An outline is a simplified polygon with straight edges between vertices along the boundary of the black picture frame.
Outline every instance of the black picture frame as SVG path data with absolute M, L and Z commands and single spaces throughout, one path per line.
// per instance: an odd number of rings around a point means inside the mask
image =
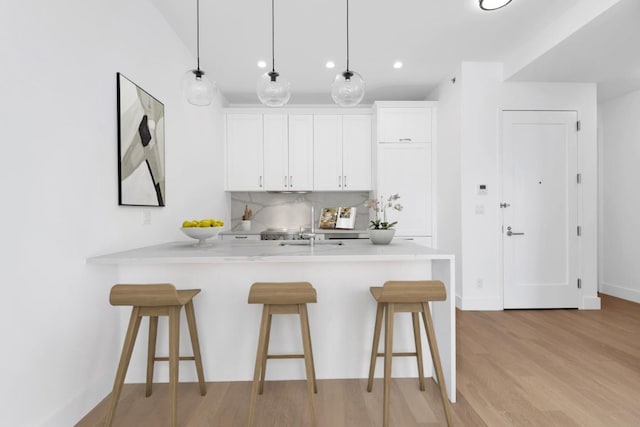
M 121 73 L 117 73 L 117 110 L 118 132 L 118 204 L 122 206 L 150 206 L 161 207 L 165 206 L 166 197 L 165 190 L 165 157 L 164 104 Z

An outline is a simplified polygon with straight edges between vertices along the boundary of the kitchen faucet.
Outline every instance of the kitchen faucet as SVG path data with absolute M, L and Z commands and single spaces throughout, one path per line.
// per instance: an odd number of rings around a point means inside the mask
M 313 247 L 315 246 L 315 240 L 316 236 L 315 227 L 315 220 L 314 207 L 315 206 L 311 205 L 311 221 L 310 232 L 305 233 L 301 233 L 301 237 L 304 239 L 308 239 L 310 242 L 310 246 Z

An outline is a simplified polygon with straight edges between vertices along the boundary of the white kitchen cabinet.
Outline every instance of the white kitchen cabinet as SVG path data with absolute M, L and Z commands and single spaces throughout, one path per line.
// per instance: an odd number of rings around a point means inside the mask
M 263 119 L 264 123 L 263 141 L 264 145 L 264 189 L 268 191 L 309 191 L 313 189 L 313 115 L 265 114 Z
M 400 105 L 409 105 L 414 104 L 414 107 L 404 106 L 405 107 L 383 106 L 386 103 L 380 103 L 381 106 L 376 105 L 377 133 L 377 142 L 394 142 L 419 143 L 432 142 L 432 108 L 420 105 L 427 103 L 417 102 L 410 103 L 404 102 Z
M 289 132 L 289 137 L 288 152 L 289 190 L 296 191 L 309 191 L 313 190 L 314 167 L 313 150 L 314 143 L 313 134 L 313 125 L 314 117 L 310 114 L 290 114 L 288 126 Z
M 387 221 L 398 221 L 396 227 L 396 236 L 432 236 L 432 159 L 430 143 L 386 143 L 377 145 L 377 192 L 378 197 L 382 196 L 385 203 L 389 196 L 396 193 L 400 195 L 398 202 L 403 206 L 403 210 L 399 212 L 387 207 Z
M 314 190 L 321 191 L 367 191 L 371 189 L 371 116 L 364 114 L 342 115 L 334 114 L 314 115 Z
M 262 114 L 254 114 L 228 113 L 226 117 L 226 191 L 263 191 L 263 125 Z

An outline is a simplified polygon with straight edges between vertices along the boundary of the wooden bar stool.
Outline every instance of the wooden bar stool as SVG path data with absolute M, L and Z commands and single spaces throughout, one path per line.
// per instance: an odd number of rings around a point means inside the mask
M 384 384 L 383 427 L 389 427 L 389 419 L 392 356 L 415 356 L 417 360 L 420 390 L 425 391 L 420 333 L 419 314 L 421 312 L 440 390 L 447 423 L 451 427 L 453 424 L 448 397 L 429 306 L 429 301 L 446 301 L 446 290 L 442 281 L 389 281 L 384 283 L 383 287 L 371 287 L 370 291 L 377 303 L 377 309 L 373 342 L 371 356 L 367 391 L 371 392 L 376 361 L 377 357 L 384 356 Z M 393 320 L 395 312 L 410 312 L 412 316 L 416 353 L 393 353 Z M 378 353 L 378 349 L 382 320 L 386 310 L 384 353 Z
M 114 384 L 108 413 L 105 422 L 105 426 L 111 426 L 116 408 L 125 378 L 142 317 L 149 316 L 149 333 L 146 382 L 146 396 L 151 396 L 154 365 L 155 361 L 169 361 L 170 421 L 172 427 L 177 426 L 177 399 L 178 365 L 179 360 L 191 360 L 195 361 L 201 396 L 206 395 L 206 390 L 192 298 L 199 293 L 201 289 L 187 290 L 177 290 L 173 284 L 118 284 L 112 287 L 110 294 L 110 304 L 116 306 L 129 305 L 133 307 Z M 158 322 L 158 316 L 169 316 L 169 357 L 156 357 L 155 353 Z M 193 357 L 179 357 L 180 310 L 184 305 L 190 334 L 193 351 Z
M 266 363 L 268 359 L 304 358 L 305 362 L 308 396 L 313 426 L 316 425 L 313 393 L 317 393 L 317 389 L 307 309 L 306 304 L 317 302 L 316 290 L 308 282 L 274 282 L 272 283 L 254 283 L 251 287 L 248 299 L 249 304 L 264 304 L 263 308 L 256 359 L 249 412 L 248 426 L 252 427 L 257 396 L 263 392 L 266 369 Z M 300 318 L 301 331 L 303 347 L 303 354 L 268 355 L 272 314 L 298 314 Z

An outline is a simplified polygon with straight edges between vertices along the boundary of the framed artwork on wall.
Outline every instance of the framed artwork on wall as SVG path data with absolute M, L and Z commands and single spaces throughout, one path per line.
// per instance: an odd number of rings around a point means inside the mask
M 117 107 L 118 129 L 118 157 L 119 205 L 144 206 L 165 206 L 165 200 L 164 105 L 159 101 L 120 73 L 117 73 Z

